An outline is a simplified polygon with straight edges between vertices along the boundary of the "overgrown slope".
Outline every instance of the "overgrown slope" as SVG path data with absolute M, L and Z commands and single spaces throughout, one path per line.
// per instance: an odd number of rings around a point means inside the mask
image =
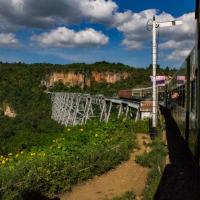
M 151 67 L 146 69 L 140 68 L 132 68 L 119 63 L 115 64 L 115 63 L 100 62 L 88 65 L 83 63 L 67 65 L 37 64 L 28 65 L 20 63 L 11 64 L 7 63 L 0 63 L 0 111 L 1 109 L 0 118 L 0 153 L 7 153 L 18 150 L 26 149 L 31 147 L 36 143 L 40 143 L 48 142 L 48 138 L 59 132 L 63 132 L 63 127 L 59 125 L 50 118 L 51 114 L 51 103 L 50 98 L 44 91 L 47 89 L 41 83 L 47 75 L 53 72 L 64 72 L 71 71 L 90 74 L 92 70 L 115 73 L 116 72 L 127 72 L 131 74 L 128 79 L 113 84 L 93 82 L 90 88 L 86 87 L 82 89 L 78 87 L 70 87 L 62 84 L 58 84 L 51 90 L 55 91 L 59 91 L 82 92 L 102 94 L 109 96 L 116 94 L 117 90 L 131 88 L 139 86 L 144 86 L 149 84 L 149 77 L 151 73 Z M 11 119 L 4 116 L 3 114 L 4 104 L 8 104 L 15 110 L 17 114 L 16 118 Z M 164 74 L 168 75 L 173 73 L 173 70 L 158 68 L 159 74 Z

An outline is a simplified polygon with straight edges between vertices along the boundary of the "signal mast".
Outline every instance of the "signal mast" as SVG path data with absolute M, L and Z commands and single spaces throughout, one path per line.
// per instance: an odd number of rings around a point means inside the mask
M 154 137 L 157 133 L 157 113 L 158 103 L 157 97 L 156 78 L 156 71 L 158 56 L 158 37 L 157 37 L 159 30 L 159 28 L 172 27 L 172 26 L 181 25 L 182 23 L 182 21 L 175 20 L 173 21 L 161 22 L 157 22 L 155 16 L 153 16 L 153 19 L 148 21 L 147 25 L 147 29 L 150 31 L 152 31 L 152 57 L 153 75 L 153 93 L 152 98 L 153 96 L 152 116 L 152 123 L 151 136 Z

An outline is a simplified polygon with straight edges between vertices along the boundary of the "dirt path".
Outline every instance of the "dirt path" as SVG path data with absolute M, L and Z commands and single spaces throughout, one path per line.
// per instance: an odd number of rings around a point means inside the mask
M 145 143 L 150 143 L 150 138 L 146 135 L 142 134 L 138 134 L 138 141 L 140 149 L 138 150 L 134 149 L 128 161 L 124 162 L 116 168 L 100 176 L 94 178 L 80 185 L 73 187 L 71 192 L 65 194 L 61 196 L 61 200 L 108 200 L 123 195 L 125 192 L 132 191 L 138 196 L 141 196 L 142 192 L 144 189 L 149 169 L 142 167 L 135 162 L 136 155 L 144 153 L 145 151 L 149 151 L 148 147 L 145 146 Z

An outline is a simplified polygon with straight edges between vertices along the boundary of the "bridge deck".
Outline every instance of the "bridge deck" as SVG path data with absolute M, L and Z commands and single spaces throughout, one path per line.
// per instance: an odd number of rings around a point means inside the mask
M 109 98 L 105 98 L 105 101 L 109 101 L 115 104 L 124 104 L 132 108 L 138 109 L 139 107 L 139 102 L 135 101 L 125 100 L 119 99 Z

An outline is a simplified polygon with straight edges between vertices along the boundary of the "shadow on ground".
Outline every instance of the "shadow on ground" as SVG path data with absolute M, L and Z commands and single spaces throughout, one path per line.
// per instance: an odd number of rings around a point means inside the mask
M 36 191 L 26 191 L 28 192 L 24 192 L 22 195 L 22 199 L 25 200 L 60 200 L 60 198 L 56 198 L 58 197 L 51 199 L 41 194 L 40 192 Z
M 163 175 L 156 193 L 154 199 L 155 200 L 200 200 L 200 191 L 198 173 L 198 168 L 194 161 L 192 154 L 190 151 L 181 135 L 180 131 L 176 123 L 171 115 L 170 111 L 164 108 L 161 108 L 161 112 L 164 116 L 166 124 L 166 137 L 167 139 L 170 163 L 165 167 Z

